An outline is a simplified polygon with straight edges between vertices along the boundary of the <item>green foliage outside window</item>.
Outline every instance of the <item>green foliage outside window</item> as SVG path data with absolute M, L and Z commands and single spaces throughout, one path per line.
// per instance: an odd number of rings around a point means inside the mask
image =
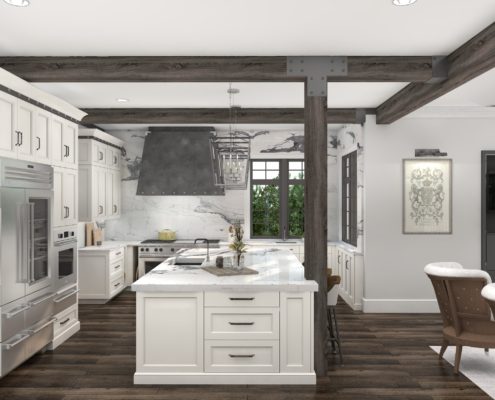
M 279 225 L 280 207 L 280 197 L 278 185 L 254 185 L 252 188 L 252 224 L 253 230 L 252 235 L 257 236 L 276 237 L 280 235 Z
M 304 186 L 300 184 L 296 185 L 290 185 L 288 193 L 288 208 L 289 236 L 296 237 L 302 237 L 304 234 Z

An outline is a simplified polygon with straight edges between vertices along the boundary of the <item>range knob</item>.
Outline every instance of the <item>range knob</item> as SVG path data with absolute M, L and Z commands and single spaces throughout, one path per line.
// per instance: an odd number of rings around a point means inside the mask
M 159 251 L 162 252 L 163 252 L 163 248 L 159 248 Z
M 144 248 L 141 248 L 140 251 L 144 251 Z
M 148 252 L 149 252 L 149 248 L 144 249 Z
M 154 251 L 157 252 L 159 250 L 156 248 L 154 248 Z

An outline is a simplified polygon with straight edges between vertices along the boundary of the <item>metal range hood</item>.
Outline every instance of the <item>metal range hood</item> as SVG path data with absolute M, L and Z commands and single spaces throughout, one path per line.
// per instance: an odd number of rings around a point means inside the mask
M 142 157 L 142 164 L 136 194 L 144 196 L 163 196 L 168 195 L 192 196 L 225 195 L 224 188 L 215 185 L 215 178 L 213 170 L 210 140 L 215 134 L 214 127 L 151 127 L 146 137 Z

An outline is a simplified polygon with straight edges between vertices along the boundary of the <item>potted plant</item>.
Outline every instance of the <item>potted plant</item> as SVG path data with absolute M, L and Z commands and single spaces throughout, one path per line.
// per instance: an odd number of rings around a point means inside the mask
M 229 247 L 234 253 L 233 267 L 237 269 L 242 268 L 241 263 L 242 254 L 246 252 L 246 244 L 242 241 L 243 237 L 244 231 L 240 222 L 234 222 L 229 228 L 229 234 L 232 240 Z

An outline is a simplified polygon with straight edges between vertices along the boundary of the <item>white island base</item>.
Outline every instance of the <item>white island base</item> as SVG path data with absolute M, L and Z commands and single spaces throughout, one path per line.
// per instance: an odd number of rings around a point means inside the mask
M 198 268 L 185 268 L 164 263 L 135 283 L 132 288 L 137 292 L 136 369 L 134 384 L 282 384 L 287 385 L 316 384 L 313 357 L 313 292 L 318 289 L 316 282 L 304 280 L 304 269 L 294 256 L 287 251 L 267 252 L 258 250 L 245 256 L 250 268 L 259 270 L 259 275 L 216 277 Z

